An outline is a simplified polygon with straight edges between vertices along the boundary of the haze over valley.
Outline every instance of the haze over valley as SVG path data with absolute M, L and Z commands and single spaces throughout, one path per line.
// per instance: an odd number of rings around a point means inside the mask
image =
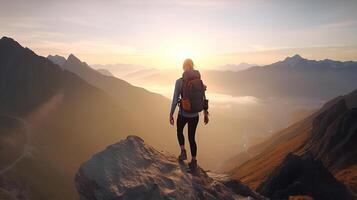
M 218 69 L 214 70 L 202 70 L 203 77 L 208 87 L 207 96 L 210 100 L 211 104 L 211 115 L 216 121 L 221 119 L 224 121 L 233 119 L 239 123 L 231 123 L 219 132 L 227 132 L 231 133 L 224 144 L 229 144 L 233 140 L 245 141 L 239 144 L 243 150 L 280 129 L 284 128 L 310 114 L 328 100 L 336 96 L 347 93 L 353 89 L 357 85 L 356 76 L 357 62 L 345 62 L 326 60 L 317 61 L 305 59 L 298 55 L 293 55 L 278 62 L 270 65 L 260 66 L 253 66 L 245 70 L 235 71 Z M 145 68 L 141 66 L 126 74 L 117 74 L 115 75 L 133 84 L 163 95 L 168 98 L 172 98 L 174 81 L 181 76 L 181 70 L 163 70 L 152 68 Z M 240 129 L 236 132 L 238 124 Z M 237 144 L 231 145 L 236 148 Z M 117 66 L 117 70 L 122 68 Z M 200 70 L 200 65 L 196 67 Z M 332 89 L 329 85 L 333 85 Z

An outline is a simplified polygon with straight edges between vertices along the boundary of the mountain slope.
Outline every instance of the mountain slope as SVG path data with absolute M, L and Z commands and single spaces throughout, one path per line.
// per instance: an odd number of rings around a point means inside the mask
M 267 141 L 262 144 L 258 151 L 253 148 L 251 157 L 242 164 L 238 164 L 231 172 L 237 178 L 255 189 L 272 171 L 276 167 L 281 163 L 288 153 L 292 152 L 301 155 L 308 153 L 312 155 L 314 159 L 321 160 L 326 167 L 332 172 L 337 179 L 343 182 L 356 192 L 357 184 L 356 179 L 357 175 L 356 166 L 357 146 L 356 142 L 357 126 L 356 107 L 357 97 L 356 99 L 357 89 L 355 91 L 345 96 L 338 97 L 325 104 L 320 110 L 307 118 L 275 134 Z M 235 165 L 230 162 L 230 166 Z
M 106 92 L 82 79 L 77 75 L 53 63 L 44 57 L 38 56 L 29 49 L 23 47 L 11 38 L 2 37 L 0 43 L 0 128 L 7 133 L 1 133 L 0 144 L 6 144 L 9 149 L 15 149 L 14 154 L 5 159 L 1 158 L 0 163 L 1 168 L 0 179 L 0 190 L 22 199 L 77 199 L 78 195 L 75 190 L 73 182 L 73 177 L 81 162 L 108 144 L 125 136 L 117 133 L 128 134 L 141 129 L 144 137 L 157 142 L 165 137 L 156 137 L 157 124 L 148 125 L 144 123 L 138 123 L 132 112 L 133 104 L 139 108 L 148 103 L 149 105 L 151 99 L 160 99 L 157 103 L 152 104 L 153 110 L 158 109 L 157 104 L 161 103 L 160 108 L 165 105 L 165 99 L 158 95 L 153 94 L 122 81 L 122 86 L 117 93 L 120 98 Z M 7 127 L 9 120 L 25 120 L 26 128 L 30 132 L 18 131 L 18 127 Z M 17 137 L 21 142 L 23 134 L 30 134 L 30 143 L 17 142 Z M 25 149 L 23 156 L 14 166 L 14 161 L 21 149 Z M 2 147 L 0 155 L 8 155 L 8 150 Z M 149 119 L 143 110 L 140 114 Z M 153 112 L 150 117 L 160 116 Z M 8 170 L 2 171 L 8 166 L 12 166 Z M 167 140 L 168 144 L 175 139 Z M 146 134 L 152 131 L 156 134 Z
M 63 68 L 76 74 L 89 83 L 101 89 L 111 96 L 123 106 L 134 123 L 139 125 L 135 127 L 135 131 L 145 134 L 148 133 L 149 135 L 142 135 L 146 141 L 153 145 L 158 146 L 167 150 L 175 150 L 176 144 L 172 137 L 164 136 L 160 133 L 170 131 L 170 126 L 166 123 L 162 123 L 167 121 L 167 113 L 170 106 L 170 101 L 166 98 L 160 95 L 148 91 L 142 88 L 133 86 L 125 81 L 111 76 L 104 75 L 93 69 L 84 62 L 80 61 L 78 58 L 71 54 L 61 66 Z M 156 139 L 161 137 L 164 137 L 171 145 L 163 144 Z M 52 61 L 56 63 L 56 60 Z
M 136 136 L 128 136 L 127 139 L 121 141 L 108 147 L 103 151 L 96 154 L 89 160 L 83 163 L 77 173 L 75 180 L 77 189 L 82 199 L 92 200 L 107 199 L 119 199 L 142 200 L 146 199 L 159 200 L 171 199 L 180 200 L 184 200 L 188 199 L 195 200 L 201 200 L 205 199 L 216 200 L 234 200 L 243 199 L 242 195 L 246 196 L 250 196 L 254 199 L 266 199 L 238 182 L 232 180 L 228 177 L 214 174 L 207 174 L 201 168 L 194 174 L 188 173 L 184 163 L 179 164 L 176 157 L 158 151 L 152 147 L 144 143 L 142 139 Z

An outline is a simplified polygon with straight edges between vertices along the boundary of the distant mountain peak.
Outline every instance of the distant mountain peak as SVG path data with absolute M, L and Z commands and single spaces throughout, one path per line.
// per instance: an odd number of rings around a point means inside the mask
M 72 63 L 76 63 L 80 64 L 83 62 L 73 54 L 70 54 L 67 59 L 67 62 Z
M 15 40 L 9 37 L 5 37 L 5 36 L 1 38 L 0 41 L 0 45 L 4 45 L 9 46 L 22 48 L 22 46 Z
M 80 61 L 75 55 L 71 53 L 68 57 L 67 60 L 79 60 Z
M 55 58 L 66 59 L 66 58 L 62 56 L 55 54 L 57 55 L 48 55 L 48 57 Z
M 295 54 L 295 55 L 290 58 L 299 59 L 303 59 L 299 54 Z
M 294 66 L 295 65 L 304 60 L 307 60 L 305 59 L 298 54 L 295 55 L 291 57 L 287 57 L 284 61 L 281 61 L 286 64 Z
M 1 41 L 7 41 L 16 42 L 17 43 L 15 40 L 9 37 L 3 36 L 0 40 Z
M 66 65 L 71 66 L 82 66 L 83 64 L 88 65 L 84 62 L 83 62 L 73 54 L 70 54 L 67 59 L 65 57 L 57 55 L 50 55 L 46 57 L 54 63 L 66 69 L 67 68 Z
M 284 61 L 298 61 L 303 60 L 305 59 L 298 54 L 295 55 L 291 57 L 287 57 Z
M 48 59 L 54 63 L 60 66 L 63 66 L 66 62 L 67 61 L 65 57 L 57 55 L 48 55 L 47 58 Z

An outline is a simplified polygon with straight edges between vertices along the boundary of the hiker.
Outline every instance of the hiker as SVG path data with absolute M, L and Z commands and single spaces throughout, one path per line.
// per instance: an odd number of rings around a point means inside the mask
M 203 111 L 204 115 L 204 122 L 206 125 L 209 121 L 208 105 L 208 101 L 205 96 L 206 87 L 203 83 L 199 71 L 195 70 L 193 61 L 190 59 L 186 59 L 183 64 L 183 73 L 182 77 L 176 80 L 175 86 L 169 119 L 171 125 L 174 125 L 174 119 L 173 115 L 177 105 L 179 105 L 179 110 L 177 118 L 177 136 L 179 144 L 181 149 L 181 153 L 178 157 L 179 161 L 187 160 L 187 156 L 185 146 L 185 140 L 183 130 L 186 124 L 188 124 L 188 135 L 192 159 L 189 165 L 191 170 L 195 170 L 197 167 L 197 161 L 196 157 L 197 153 L 197 145 L 195 139 L 196 130 L 199 120 L 199 112 Z

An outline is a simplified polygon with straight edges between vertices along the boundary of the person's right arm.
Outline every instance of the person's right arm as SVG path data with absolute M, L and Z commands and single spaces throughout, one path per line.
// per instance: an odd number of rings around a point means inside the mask
M 208 106 L 208 99 L 207 101 L 206 97 L 205 93 L 204 92 L 204 97 L 205 101 L 204 103 L 205 103 L 203 112 L 204 114 L 204 124 L 207 125 L 209 121 L 209 117 Z M 207 88 L 206 84 L 205 86 L 204 84 L 204 90 L 206 91 L 203 91 L 206 92 Z

